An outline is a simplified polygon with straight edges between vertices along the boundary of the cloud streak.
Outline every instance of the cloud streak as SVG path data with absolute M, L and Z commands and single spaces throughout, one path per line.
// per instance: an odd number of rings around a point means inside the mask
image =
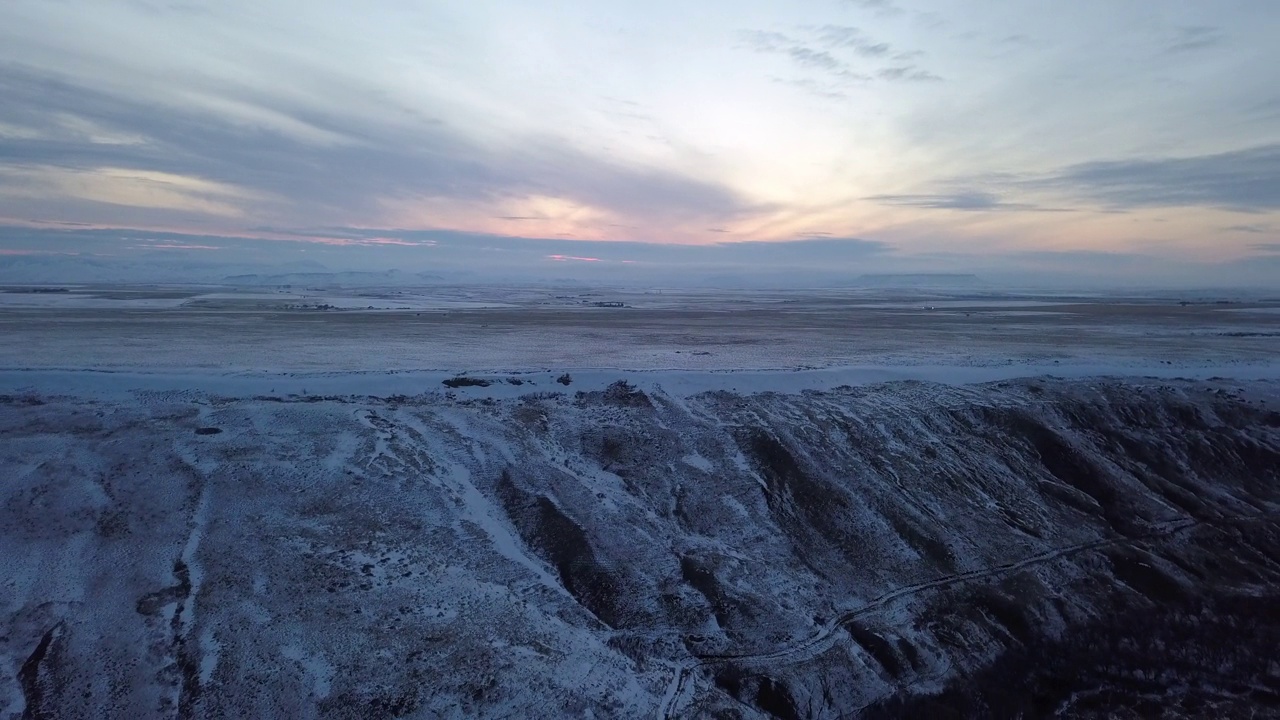
M 891 0 L 843 0 L 846 4 L 862 10 L 872 11 L 877 15 L 883 17 L 889 17 L 903 14 L 904 10 L 899 7 Z
M 974 212 L 1011 211 L 1060 212 L 1070 212 L 1069 209 L 1043 207 L 1032 203 L 1010 202 L 993 193 L 974 191 L 944 194 L 921 194 L 875 195 L 863 199 L 885 205 L 933 210 L 952 210 Z
M 105 168 L 162 174 L 172 180 L 166 190 L 190 201 L 209 200 L 211 193 L 248 215 L 283 221 L 305 218 L 347 221 L 377 213 L 387 198 L 427 198 L 485 203 L 536 196 L 560 198 L 623 218 L 676 223 L 697 218 L 724 222 L 760 209 L 726 187 L 661 169 L 611 162 L 550 138 L 536 137 L 500 148 L 480 144 L 442 122 L 419 123 L 405 129 L 348 116 L 322 114 L 279 97 L 265 97 L 235 88 L 208 89 L 241 106 L 255 107 L 315 132 L 297 133 L 262 125 L 247 127 L 231 119 L 207 113 L 172 108 L 86 86 L 46 72 L 10 64 L 0 66 L 0 124 L 33 129 L 33 136 L 0 136 L 0 167 L 51 176 L 95 172 Z M 106 142 L 75 132 L 47 128 L 50 117 L 72 117 L 133 142 Z M 0 195 L 14 192 L 30 178 L 0 177 Z M 190 215 L 207 214 L 208 208 L 192 207 Z
M 1225 231 L 1230 232 L 1254 234 L 1266 234 L 1272 232 L 1269 226 L 1258 224 L 1240 224 L 1221 228 Z
M 896 81 L 919 82 L 939 82 L 944 79 L 937 75 L 913 66 L 895 66 L 880 69 L 877 74 L 881 79 Z
M 1208 26 L 1198 25 L 1178 28 L 1176 35 L 1168 44 L 1166 51 L 1171 54 L 1188 53 L 1213 47 L 1225 42 L 1225 38 L 1219 28 Z
M 869 58 L 879 58 L 890 54 L 891 46 L 887 43 L 874 41 L 863 31 L 857 27 L 836 25 L 824 25 L 816 31 L 816 40 L 829 48 L 848 48 L 858 55 Z
M 1044 177 L 1023 179 L 1014 184 L 1025 188 L 1050 190 L 1113 208 L 1170 207 L 1207 207 L 1246 212 L 1263 212 L 1280 210 L 1280 145 L 1265 145 L 1228 152 L 1199 156 L 1099 161 L 1072 165 Z
M 801 37 L 775 31 L 743 31 L 740 35 L 746 47 L 758 53 L 782 55 L 802 70 L 814 71 L 839 84 L 850 85 L 862 84 L 877 79 L 887 82 L 937 82 L 944 78 L 914 65 L 891 65 L 875 67 L 875 63 L 889 60 L 897 62 L 919 56 L 921 51 L 896 51 L 889 43 L 875 40 L 859 27 L 829 24 L 798 28 Z M 843 93 L 819 85 L 810 77 L 781 80 L 817 95 L 829 97 L 844 97 Z M 889 8 L 893 5 L 874 3 L 866 7 Z
M 829 287 L 857 285 L 864 273 L 974 273 L 993 290 L 1009 282 L 1024 288 L 1028 282 L 1051 281 L 1068 288 L 1083 277 L 1090 283 L 1134 288 L 1135 283 L 1238 285 L 1244 281 L 1278 287 L 1273 263 L 1280 260 L 1280 243 L 1256 243 L 1252 256 L 1236 261 L 1195 264 L 1149 252 L 1015 250 L 998 254 L 964 251 L 905 254 L 888 243 L 853 238 L 818 237 L 786 242 L 730 242 L 701 246 L 512 237 L 460 232 L 346 228 L 323 228 L 328 237 L 356 240 L 400 239 L 400 243 L 365 246 L 355 242 L 319 246 L 301 240 L 288 242 L 221 235 L 162 233 L 133 229 L 38 229 L 0 225 L 0 254 L 9 258 L 0 265 L 0 282 L 188 282 L 253 282 L 252 273 L 263 282 L 333 282 L 415 286 L 443 282 L 589 282 L 669 286 L 776 287 Z
M 1246 213 L 1265 213 L 1280 210 L 1280 145 L 1267 145 L 1202 156 L 1106 160 L 1081 163 L 1040 174 L 1004 174 L 950 178 L 943 184 L 968 188 L 960 192 L 878 195 L 863 198 L 881 204 L 917 208 L 973 211 L 1016 210 L 1054 211 L 1081 210 L 1081 204 L 1096 205 L 1107 211 L 1126 211 L 1147 208 L 1207 208 Z M 1237 224 L 1222 229 L 1232 232 L 1257 233 L 1268 231 L 1264 224 Z M 1051 196 L 1072 208 L 1047 206 L 1042 203 L 1012 198 Z

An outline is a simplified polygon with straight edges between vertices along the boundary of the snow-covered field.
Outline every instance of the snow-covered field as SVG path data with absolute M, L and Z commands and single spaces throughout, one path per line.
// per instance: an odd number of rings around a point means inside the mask
M 1057 364 L 1137 372 L 1148 367 L 1260 366 L 1273 363 L 1280 352 L 1280 303 L 1257 300 L 1182 304 L 1175 299 L 1060 297 L 1048 299 L 858 291 L 677 293 L 586 289 L 434 288 L 429 291 L 281 289 L 173 288 L 67 288 L 74 293 L 0 293 L 0 300 L 31 302 L 30 306 L 0 304 L 0 368 L 265 372 L 358 372 L 395 371 L 494 372 L 589 369 L 658 370 L 759 370 L 848 367 L 991 367 L 1028 365 L 1024 374 L 1036 374 Z M 622 303 L 624 307 L 597 307 L 593 303 Z
M 259 297 L 172 308 L 38 307 L 0 309 L 0 599 L 0 717 L 841 717 L 895 693 L 936 689 L 1033 636 L 1064 633 L 1122 607 L 1146 607 L 1207 587 L 1256 593 L 1277 586 L 1280 558 L 1280 333 L 1275 316 L 1170 302 L 1067 299 L 1049 316 L 1010 318 L 1018 299 L 906 298 L 828 294 L 672 297 L 590 291 L 465 291 L 451 297 L 485 306 L 442 312 L 261 309 Z

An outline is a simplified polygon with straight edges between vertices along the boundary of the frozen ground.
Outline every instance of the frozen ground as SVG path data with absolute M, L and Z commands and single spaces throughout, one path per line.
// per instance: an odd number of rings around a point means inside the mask
M 1082 365 L 1139 368 L 1154 365 L 1259 365 L 1280 356 L 1280 302 L 1212 300 L 1183 305 L 1176 299 L 971 296 L 852 290 L 796 293 L 760 292 L 629 292 L 600 289 L 434 288 L 428 291 L 237 290 L 226 288 L 112 288 L 68 288 L 69 293 L 0 293 L 0 368 L 66 368 L 324 372 L 432 370 L 462 372 L 604 368 L 701 370 L 932 366 Z M 595 307 L 613 301 L 626 307 Z
M 1121 611 L 1142 613 L 1209 592 L 1267 597 L 1280 583 L 1280 324 L 1270 304 L 1204 305 L 1139 299 L 906 297 L 852 293 L 653 295 L 585 291 L 432 289 L 434 300 L 473 304 L 464 310 L 320 310 L 233 289 L 91 289 L 72 304 L 0 308 L 0 619 L 0 717 L 852 717 L 884 698 L 938 689 L 1022 645 L 1073 634 Z M 1264 672 L 1195 697 L 1203 717 L 1235 715 L 1280 681 Z M 1071 692 L 1085 698 L 1129 687 L 1107 677 Z

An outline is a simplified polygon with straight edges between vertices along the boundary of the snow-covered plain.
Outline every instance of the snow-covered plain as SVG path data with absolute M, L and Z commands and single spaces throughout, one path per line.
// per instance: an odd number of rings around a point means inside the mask
M 591 288 L 434 288 L 422 292 L 400 289 L 285 289 L 77 287 L 72 294 L 0 293 L 35 305 L 0 305 L 0 368 L 226 372 L 366 372 L 393 371 L 494 372 L 589 369 L 726 371 L 856 367 L 969 367 L 1030 366 L 1021 374 L 1036 374 L 1055 364 L 1138 372 L 1147 367 L 1259 366 L 1274 363 L 1280 348 L 1280 318 L 1271 313 L 1280 302 L 1261 300 L 1181 303 L 1175 298 L 1021 297 L 854 290 L 795 292 L 644 292 Z M 597 307 L 594 303 L 621 303 L 625 307 Z
M 488 306 L 444 313 L 316 311 L 218 305 L 124 311 L 115 307 L 0 309 L 0 468 L 0 717 L 842 717 L 896 692 L 934 689 L 1035 633 L 1061 633 L 1110 612 L 1209 586 L 1250 591 L 1277 586 L 1280 494 L 1280 334 L 1274 317 L 1159 301 L 1068 300 L 1057 315 L 1009 319 L 1017 298 L 900 298 L 831 293 L 676 298 L 595 291 L 458 291 L 453 297 Z

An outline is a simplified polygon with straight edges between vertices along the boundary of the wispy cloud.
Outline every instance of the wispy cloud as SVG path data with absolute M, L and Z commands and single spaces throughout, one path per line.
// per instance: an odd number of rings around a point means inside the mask
M 1248 212 L 1262 212 L 1280 209 L 1280 145 L 1265 145 L 1212 155 L 1102 161 L 1073 165 L 1041 178 L 1029 178 L 1019 183 L 1027 187 L 1048 189 L 1097 202 L 1105 206 L 1119 208 L 1152 207 L 1211 207 Z
M 1166 47 L 1166 53 L 1185 53 L 1204 49 L 1222 44 L 1226 38 L 1219 28 L 1208 26 L 1199 25 L 1197 26 L 1186 26 L 1178 28 L 1175 34 Z
M 654 263 L 777 263 L 802 265 L 892 255 L 894 251 L 888 243 L 852 237 L 814 237 L 825 233 L 808 233 L 808 237 L 785 241 L 726 241 L 703 245 L 672 245 L 654 242 L 575 240 L 519 237 L 454 231 L 377 228 L 329 227 L 293 230 L 262 227 L 247 235 L 204 234 L 153 231 L 131 228 L 41 228 L 0 224 L 0 247 L 34 251 L 105 252 L 132 245 L 213 246 L 243 250 L 250 248 L 266 249 L 279 254 L 305 249 L 338 252 L 355 248 L 375 247 L 388 254 L 421 253 L 432 262 L 455 259 L 463 264 L 473 262 L 479 249 L 518 263 L 555 256 L 566 260 L 616 262 L 631 260 Z
M 36 250 L 30 249 L 0 248 L 0 256 L 9 256 L 20 257 L 31 256 L 54 255 L 66 255 L 66 253 L 59 253 L 51 251 Z
M 225 249 L 221 246 L 203 245 L 198 244 L 182 243 L 165 242 L 163 243 L 149 243 L 144 245 L 130 246 L 131 248 L 148 250 L 152 249 L 163 250 L 203 250 L 207 251 L 220 250 Z
M 816 50 L 806 47 L 796 46 L 785 49 L 785 53 L 799 65 L 817 68 L 841 74 L 848 72 L 848 65 L 836 59 L 830 52 L 823 50 Z
M 845 94 L 837 87 L 870 80 L 870 76 L 856 71 L 848 61 L 838 57 L 830 50 L 812 43 L 807 43 L 782 33 L 770 31 L 745 31 L 740 35 L 746 47 L 758 53 L 775 54 L 788 58 L 794 66 L 807 73 L 801 77 L 773 78 L 777 82 L 795 87 L 811 94 L 828 98 L 842 98 Z M 823 78 L 824 82 L 817 81 L 814 76 Z
M 1024 33 L 1015 33 L 1000 38 L 995 41 L 995 45 L 1010 46 L 1029 46 L 1035 44 L 1030 36 Z
M 208 6 L 193 2 L 183 2 L 175 0 L 162 1 L 158 0 L 129 0 L 131 4 L 149 13 L 157 15 L 173 14 L 195 16 L 209 16 L 211 12 Z
M 828 24 L 820 26 L 802 26 L 792 35 L 775 31 L 747 30 L 740 34 L 744 46 L 756 52 L 786 56 L 799 69 L 809 71 L 825 78 L 827 83 L 818 83 L 812 74 L 803 77 L 775 79 L 819 96 L 834 98 L 845 98 L 845 92 L 831 85 L 855 85 L 877 79 L 888 82 L 926 82 L 943 80 L 940 76 L 914 65 L 901 65 L 904 60 L 921 56 L 921 51 L 896 51 L 889 43 L 875 40 L 859 27 Z M 877 61 L 891 61 L 899 64 L 876 67 Z
M 807 77 L 789 78 L 774 76 L 770 78 L 776 83 L 795 88 L 815 97 L 830 100 L 843 100 L 848 98 L 849 94 L 842 83 L 826 79 L 821 80 Z
M 954 210 L 980 212 L 1009 211 L 1065 212 L 1069 210 L 1058 208 L 1046 208 L 1031 203 L 1009 202 L 994 194 L 986 192 L 973 191 L 948 194 L 907 194 L 870 196 L 863 199 L 887 205 L 925 209 Z
M 1199 156 L 1106 160 L 1074 164 L 1043 173 L 1009 173 L 941 179 L 936 186 L 947 189 L 943 192 L 873 196 L 867 199 L 881 203 L 927 209 L 1064 211 L 1064 208 L 1023 201 L 1021 197 L 1056 198 L 1054 205 L 1067 205 L 1078 210 L 1082 204 L 1096 206 L 1101 212 L 1121 212 L 1142 208 L 1212 208 L 1249 213 L 1262 213 L 1280 210 L 1280 145 L 1266 145 L 1229 152 Z M 1253 223 L 1222 228 L 1227 231 L 1250 233 L 1268 232 L 1268 225 Z M 958 192 L 950 190 L 956 187 L 965 188 Z
M 887 55 L 891 52 L 891 47 L 888 43 L 873 41 L 867 34 L 857 27 L 836 25 L 826 25 L 819 28 L 816 32 L 816 39 L 830 48 L 847 48 L 864 57 L 881 57 Z
M 877 15 L 886 17 L 899 15 L 905 12 L 891 0 L 844 0 L 845 3 L 858 9 L 872 11 Z
M 942 77 L 914 66 L 897 66 L 880 69 L 877 74 L 880 78 L 888 80 L 918 82 L 935 82 L 942 81 Z
M 1229 232 L 1256 234 L 1264 234 L 1272 232 L 1270 226 L 1259 224 L 1239 224 L 1222 228 L 1222 230 Z
M 138 189 L 125 198 L 118 182 L 89 187 L 74 180 L 85 200 L 172 211 L 176 218 L 239 214 L 289 224 L 307 218 L 342 222 L 379 215 L 388 198 L 427 198 L 485 203 L 532 196 L 558 198 L 623 219 L 676 222 L 699 218 L 714 221 L 733 219 L 760 209 L 729 188 L 664 169 L 615 162 L 553 138 L 539 137 L 499 149 L 478 143 L 449 125 L 428 120 L 408 125 L 380 123 L 358 115 L 322 115 L 304 105 L 234 87 L 204 88 L 238 106 L 251 106 L 317 132 L 292 133 L 279 127 L 259 126 L 247 132 L 242 120 L 199 110 L 159 106 L 154 102 L 92 87 L 50 73 L 10 64 L 0 66 L 0 124 L 40 130 L 35 137 L 0 135 L 0 166 L 10 170 L 0 178 L 0 198 L 30 191 L 32 172 L 65 186 L 76 176 L 89 177 L 106 169 L 135 178 Z M 56 117 L 72 117 L 115 134 L 139 139 L 129 143 L 104 143 L 81 134 L 46 129 Z M 42 213 L 74 220 L 62 191 L 61 212 Z M 30 200 L 39 211 L 49 198 Z
M 577 256 L 558 254 L 553 254 L 551 255 L 547 255 L 546 258 L 558 262 L 574 261 L 583 262 L 602 262 L 602 258 Z

